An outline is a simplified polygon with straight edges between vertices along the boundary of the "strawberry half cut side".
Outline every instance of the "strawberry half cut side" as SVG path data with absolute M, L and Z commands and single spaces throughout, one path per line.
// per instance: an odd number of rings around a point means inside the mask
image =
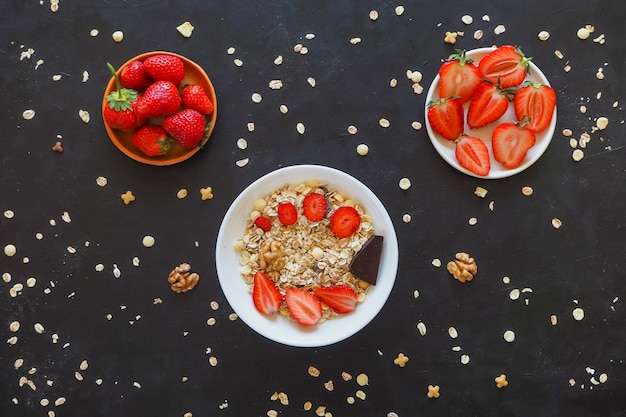
M 479 138 L 466 135 L 462 135 L 456 142 L 455 155 L 459 165 L 479 176 L 485 176 L 489 173 L 491 165 L 490 162 L 489 150 L 483 141 Z
M 262 271 L 258 270 L 255 274 L 253 280 L 253 290 L 252 297 L 255 308 L 261 313 L 267 315 L 274 313 L 278 311 L 282 302 L 282 296 L 278 288 L 270 278 Z
M 348 313 L 353 311 L 356 309 L 358 302 L 358 298 L 354 289 L 346 285 L 334 285 L 336 286 L 323 287 L 315 290 L 314 295 L 318 297 L 321 301 L 337 313 L 342 314 Z
M 321 303 L 315 295 L 307 291 L 293 287 L 287 290 L 285 294 L 285 300 L 287 307 L 293 318 L 296 322 L 303 326 L 312 326 L 318 323 L 322 317 L 322 308 Z

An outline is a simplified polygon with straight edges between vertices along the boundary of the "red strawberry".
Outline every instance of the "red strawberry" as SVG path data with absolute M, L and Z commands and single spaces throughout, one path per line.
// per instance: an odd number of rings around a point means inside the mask
M 490 170 L 490 158 L 488 149 L 484 142 L 480 139 L 472 136 L 462 135 L 456 142 L 455 155 L 457 160 L 461 166 L 479 176 L 486 176 Z
M 482 79 L 477 66 L 473 64 L 472 59 L 466 56 L 464 51 L 458 49 L 455 54 L 450 55 L 449 59 L 440 67 L 439 72 L 440 79 L 439 86 L 439 93 L 440 97 L 458 97 L 463 104 L 470 99 L 475 88 L 481 83 Z
M 305 197 L 303 201 L 303 213 L 306 218 L 311 221 L 316 222 L 321 220 L 325 217 L 327 208 L 327 203 L 325 197 L 321 193 L 308 193 Z
M 332 215 L 330 221 L 330 229 L 337 237 L 342 238 L 350 237 L 359 229 L 361 221 L 359 213 L 354 207 L 348 206 L 340 206 Z
M 205 91 L 201 86 L 197 85 L 189 85 L 183 89 L 182 94 L 182 101 L 183 107 L 192 109 L 196 110 L 205 115 L 210 115 L 214 110 L 214 104 L 208 96 Z
M 535 143 L 536 139 L 535 134 L 531 131 L 524 127 L 526 119 L 519 123 L 503 123 L 496 127 L 492 134 L 492 147 L 495 160 L 507 168 L 514 168 L 519 166 L 525 158 L 528 151 Z
M 289 202 L 285 202 L 280 204 L 277 209 L 278 218 L 281 223 L 286 226 L 293 225 L 297 220 L 297 209 L 293 204 Z
M 539 83 L 529 82 L 525 82 L 517 92 L 514 97 L 514 108 L 517 119 L 520 121 L 525 117 L 529 119 L 528 123 L 523 127 L 535 133 L 541 132 L 547 128 L 552 120 L 554 109 L 556 105 L 556 93 L 552 87 Z
M 147 119 L 159 117 L 171 114 L 175 112 L 180 108 L 181 99 L 176 85 L 168 81 L 156 81 L 147 88 L 141 98 L 137 103 L 136 108 L 137 113 L 142 117 Z
M 272 224 L 270 220 L 266 217 L 262 215 L 255 219 L 254 224 L 265 232 L 267 232 L 272 229 Z
M 479 128 L 496 121 L 507 111 L 509 105 L 509 101 L 510 90 L 504 90 L 497 85 L 487 81 L 484 81 L 478 86 L 473 95 L 468 109 L 467 120 L 468 126 L 472 129 Z
M 434 130 L 445 138 L 452 141 L 456 139 L 463 133 L 464 123 L 464 111 L 461 99 L 452 97 L 448 97 L 435 101 L 431 101 L 428 105 L 427 117 L 429 122 Z
M 129 132 L 133 131 L 136 126 L 136 117 L 133 105 L 137 98 L 137 92 L 132 89 L 122 88 L 120 80 L 115 70 L 111 64 L 107 63 L 108 68 L 113 74 L 116 84 L 116 90 L 108 94 L 106 98 L 107 103 L 104 107 L 103 112 L 103 119 L 111 128 Z
M 163 126 L 168 133 L 182 146 L 189 149 L 197 147 L 206 134 L 206 121 L 203 115 L 195 110 L 189 109 L 184 109 L 176 113 L 163 119 Z
M 322 317 L 322 307 L 318 298 L 310 292 L 293 287 L 287 290 L 285 294 L 285 301 L 291 315 L 298 324 L 305 326 L 311 326 L 317 324 Z
M 278 311 L 282 302 L 282 297 L 278 288 L 268 276 L 260 270 L 255 273 L 253 280 L 253 291 L 252 296 L 254 305 L 259 312 L 268 315 Z
M 314 295 L 318 297 L 321 301 L 337 313 L 341 314 L 348 313 L 356 309 L 358 302 L 358 298 L 356 292 L 351 287 L 344 285 L 337 285 L 333 286 L 320 288 L 314 291 Z
M 483 78 L 495 84 L 499 83 L 502 88 L 508 88 L 518 86 L 522 83 L 529 71 L 529 64 L 532 58 L 526 58 L 520 48 L 510 45 L 504 45 L 494 50 L 481 59 L 478 65 L 479 70 Z
M 145 90 L 153 81 L 151 77 L 145 72 L 143 62 L 138 60 L 134 60 L 127 65 L 120 73 L 120 81 L 124 87 L 139 90 Z
M 172 141 L 167 134 L 167 133 L 160 125 L 146 125 L 135 131 L 132 135 L 132 143 L 139 148 L 142 152 L 148 156 L 159 156 L 167 154 L 167 153 L 171 146 Z
M 161 81 L 169 81 L 178 86 L 184 77 L 185 73 L 183 61 L 179 57 L 165 54 L 157 54 L 159 55 L 154 55 L 147 58 L 143 62 L 145 70 L 154 80 Z

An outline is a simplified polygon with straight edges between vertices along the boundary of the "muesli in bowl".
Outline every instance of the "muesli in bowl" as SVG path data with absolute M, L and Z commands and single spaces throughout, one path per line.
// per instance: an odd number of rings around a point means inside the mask
M 398 244 L 393 224 L 383 205 L 370 189 L 355 178 L 339 170 L 317 165 L 298 165 L 282 168 L 264 175 L 245 188 L 231 205 L 220 226 L 215 253 L 219 281 L 226 298 L 239 318 L 258 333 L 270 339 L 287 345 L 305 347 L 319 347 L 346 339 L 367 325 L 383 307 L 394 285 L 398 263 Z M 255 280 L 265 291 L 258 292 L 255 303 L 254 288 Z M 318 220 L 312 212 L 323 213 Z
M 371 218 L 361 205 L 316 179 L 304 182 L 283 185 L 255 201 L 250 214 L 243 237 L 235 242 L 235 250 L 240 253 L 241 273 L 248 286 L 256 308 L 263 314 L 271 314 L 275 312 L 293 319 L 298 323 L 305 326 L 314 325 L 342 314 L 352 313 L 365 299 L 367 290 L 370 284 L 353 273 L 351 265 L 362 248 L 375 234 Z M 377 275 L 378 263 L 372 263 L 377 268 L 373 275 Z

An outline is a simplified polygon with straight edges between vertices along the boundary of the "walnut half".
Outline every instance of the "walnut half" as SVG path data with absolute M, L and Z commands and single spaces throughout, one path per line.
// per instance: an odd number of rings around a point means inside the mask
M 477 265 L 474 259 L 470 257 L 467 253 L 460 252 L 455 255 L 456 260 L 450 261 L 447 265 L 447 269 L 453 277 L 461 282 L 471 281 L 477 273 Z
M 171 285 L 171 290 L 179 293 L 183 293 L 192 290 L 197 284 L 200 278 L 198 274 L 194 272 L 193 274 L 191 271 L 191 267 L 188 263 L 183 263 L 178 266 L 172 270 L 168 277 L 168 281 Z

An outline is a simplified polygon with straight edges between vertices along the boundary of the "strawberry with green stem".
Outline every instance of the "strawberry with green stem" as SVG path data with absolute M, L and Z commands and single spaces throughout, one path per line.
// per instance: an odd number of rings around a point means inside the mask
M 120 80 L 113 66 L 107 62 L 107 66 L 113 75 L 116 83 L 116 90 L 109 93 L 106 98 L 107 103 L 103 110 L 103 116 L 104 120 L 111 128 L 127 132 L 133 132 L 137 125 L 137 120 L 134 108 L 138 95 L 135 90 L 122 87 Z
M 551 123 L 556 105 L 556 94 L 553 88 L 544 84 L 535 82 L 528 81 L 523 83 L 515 94 L 513 102 L 515 113 L 518 120 L 522 121 L 525 116 L 528 120 L 525 128 L 535 133 L 539 133 L 545 130 Z

